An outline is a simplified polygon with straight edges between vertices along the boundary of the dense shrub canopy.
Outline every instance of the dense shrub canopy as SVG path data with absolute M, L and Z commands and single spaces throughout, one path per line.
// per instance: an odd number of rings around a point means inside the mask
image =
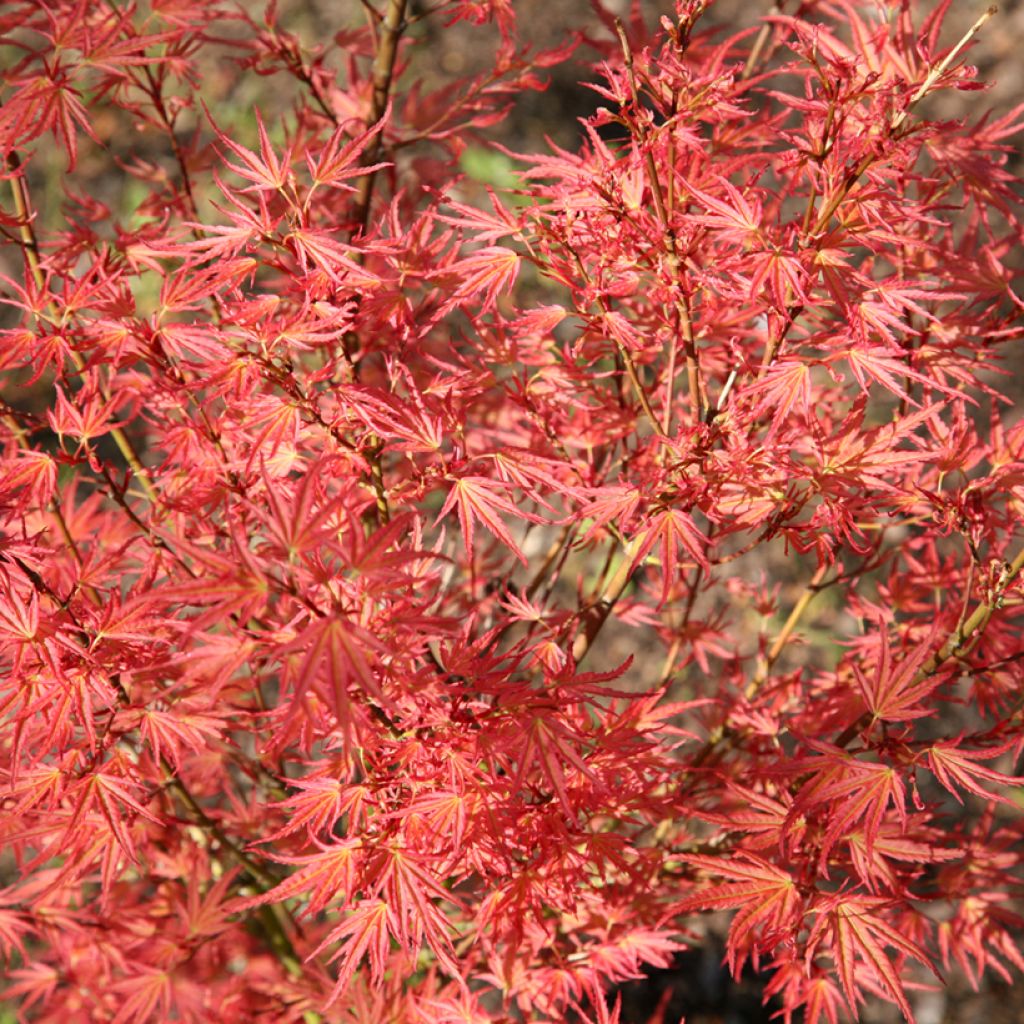
M 728 963 L 761 971 L 786 1020 L 835 1021 L 872 996 L 912 1013 L 911 991 L 952 969 L 977 977 L 1023 967 L 1015 902 L 1021 881 L 1022 610 L 1024 427 L 1013 406 L 1020 366 L 1019 193 L 1006 161 L 1021 110 L 954 121 L 929 120 L 932 93 L 980 88 L 965 58 L 987 14 L 961 39 L 942 27 L 947 4 L 838 0 L 779 5 L 748 31 L 715 28 L 713 3 L 681 0 L 662 19 L 640 9 L 623 25 L 597 2 L 598 27 L 542 53 L 523 44 L 510 0 L 343 6 L 330 40 L 303 29 L 301 4 L 12 0 L 0 7 L 0 371 L 0 952 L 6 959 L 6 1005 L 27 1020 L 71 1022 L 493 1022 L 615 1019 L 614 986 L 704 941 L 729 910 Z M 578 148 L 524 154 L 487 146 L 511 101 L 570 59 L 596 96 Z M 446 31 L 497 49 L 485 72 L 446 77 L 430 60 L 430 41 Z M 490 189 L 459 169 L 490 151 L 491 167 L 518 169 L 518 188 Z

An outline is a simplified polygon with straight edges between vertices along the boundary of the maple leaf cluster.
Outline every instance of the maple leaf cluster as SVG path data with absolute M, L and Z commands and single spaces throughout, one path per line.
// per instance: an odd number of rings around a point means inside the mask
M 986 14 L 959 40 L 942 26 L 951 3 L 835 0 L 769 6 L 754 30 L 716 29 L 706 0 L 681 0 L 658 22 L 637 5 L 625 25 L 598 3 L 599 27 L 540 53 L 522 43 L 509 0 L 380 0 L 315 39 L 289 22 L 292 5 L 118 0 L 11 0 L 0 8 L 0 942 L 3 1005 L 26 1021 L 433 1024 L 620 1019 L 614 988 L 706 940 L 716 912 L 729 911 L 728 964 L 758 969 L 784 1020 L 834 1023 L 879 996 L 913 1019 L 913 990 L 960 969 L 972 979 L 1020 970 L 1024 781 L 1014 775 L 1024 736 L 1024 425 L 1012 406 L 1021 340 L 1019 187 L 1007 164 L 1022 111 L 931 121 L 932 93 L 980 88 L 965 55 Z M 519 93 L 543 88 L 545 69 L 572 59 L 598 99 L 577 148 L 511 155 L 522 185 L 498 195 L 458 172 L 465 146 L 481 147 Z M 480 74 L 422 82 L 415 49 L 446 30 L 494 37 L 495 57 Z

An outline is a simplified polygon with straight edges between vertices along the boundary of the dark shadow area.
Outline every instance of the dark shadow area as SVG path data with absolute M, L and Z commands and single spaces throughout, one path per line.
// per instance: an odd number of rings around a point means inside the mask
M 723 961 L 724 951 L 720 944 L 710 941 L 704 948 L 680 952 L 670 968 L 650 971 L 648 977 L 624 984 L 619 990 L 622 1000 L 621 1024 L 654 1024 L 660 1020 L 654 1015 L 661 1009 L 660 1023 L 675 1024 L 685 1017 L 686 1024 L 767 1024 L 780 1007 L 775 1000 L 763 1005 L 763 983 L 751 973 L 745 972 L 740 979 L 734 981 Z

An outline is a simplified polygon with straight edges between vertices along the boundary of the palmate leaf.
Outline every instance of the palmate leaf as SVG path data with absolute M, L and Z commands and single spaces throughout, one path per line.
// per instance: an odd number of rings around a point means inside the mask
M 826 976 L 819 976 L 806 983 L 806 1000 L 804 1010 L 804 1024 L 819 1024 L 823 1017 L 829 1024 L 838 1024 L 840 1008 L 842 1004 L 842 996 L 839 989 L 832 979 Z
M 822 753 L 793 763 L 793 770 L 804 772 L 811 770 L 813 774 L 796 795 L 789 813 L 789 823 L 801 818 L 824 823 L 819 862 L 824 866 L 834 846 L 852 833 L 862 830 L 868 855 L 872 853 L 874 840 L 890 809 L 902 824 L 906 819 L 906 787 L 902 774 L 888 764 L 861 760 L 832 745 L 807 740 L 808 744 Z
M 172 977 L 168 970 L 146 965 L 133 965 L 131 976 L 117 984 L 117 991 L 123 999 L 112 1024 L 142 1023 L 153 1019 L 174 1020 L 173 1010 L 175 1001 Z
M 861 393 L 854 401 L 839 428 L 822 446 L 820 455 L 822 476 L 826 485 L 848 487 L 854 481 L 868 482 L 872 486 L 890 488 L 897 472 L 912 463 L 923 462 L 929 458 L 928 452 L 922 449 L 915 432 L 929 419 L 942 409 L 941 403 L 935 403 L 897 420 L 872 428 L 866 428 L 867 396 Z
M 687 182 L 683 182 L 686 188 L 709 213 L 701 215 L 689 215 L 690 220 L 716 229 L 722 239 L 739 244 L 745 243 L 760 233 L 763 214 L 757 192 L 753 189 L 750 201 L 726 178 L 719 176 L 717 184 L 726 191 L 727 201 L 700 190 Z
M 910 1024 L 914 1023 L 914 1016 L 900 977 L 900 970 L 886 952 L 886 947 L 896 950 L 901 960 L 908 957 L 922 964 L 942 980 L 932 959 L 922 947 L 906 937 L 882 916 L 882 911 L 892 907 L 892 901 L 879 897 L 841 893 L 823 900 L 816 909 L 819 917 L 811 931 L 808 941 L 809 950 L 813 951 L 821 941 L 827 941 L 849 1006 L 855 1017 L 865 989 L 875 982 L 897 1004 Z
M 67 85 L 65 76 L 48 76 L 42 77 L 29 77 L 27 81 L 5 97 L 5 101 L 0 111 L 0 138 L 9 137 L 15 127 L 23 130 L 30 125 L 31 131 L 25 140 L 34 139 L 50 130 L 61 139 L 68 158 L 68 171 L 74 170 L 77 162 L 77 133 L 82 131 L 97 144 L 101 144 L 93 128 L 89 113 L 79 98 L 77 90 Z
M 962 392 L 958 392 L 932 377 L 926 376 L 891 354 L 888 348 L 873 349 L 860 346 L 850 348 L 844 355 L 858 383 L 865 392 L 869 392 L 869 381 L 877 382 L 893 394 L 919 409 L 920 405 L 907 392 L 903 384 L 913 381 L 955 398 L 963 398 Z
M 530 716 L 522 725 L 525 741 L 513 786 L 516 790 L 521 786 L 529 769 L 535 765 L 540 773 L 553 790 L 567 816 L 575 818 L 577 809 L 570 797 L 566 770 L 571 769 L 590 780 L 591 785 L 599 786 L 600 782 L 583 761 L 578 750 L 581 740 L 558 717 L 542 708 L 535 708 L 523 713 Z
M 263 466 L 262 479 L 265 490 L 266 507 L 254 506 L 254 512 L 262 518 L 271 542 L 287 559 L 292 560 L 319 547 L 324 535 L 328 530 L 328 521 L 340 502 L 336 499 L 320 501 L 322 481 L 319 473 L 309 468 L 290 492 L 284 481 L 272 479 Z M 247 546 L 243 540 L 240 546 Z
M 990 760 L 1007 752 L 1014 744 L 1009 741 L 998 747 L 982 750 L 960 750 L 960 739 L 936 742 L 929 747 L 925 755 L 927 764 L 941 785 L 962 803 L 961 790 L 969 792 L 986 800 L 993 800 L 1017 807 L 1016 803 L 1004 794 L 991 792 L 980 785 L 982 781 L 1004 786 L 1024 786 L 1024 778 L 1010 776 L 979 764 L 979 761 Z
M 14 501 L 22 512 L 31 506 L 44 507 L 50 499 L 57 484 L 57 466 L 50 454 L 28 450 L 18 450 L 12 457 L 0 459 L 0 499 L 5 503 L 11 501 L 14 494 L 20 490 Z
M 924 703 L 925 698 L 945 680 L 943 674 L 931 672 L 922 675 L 919 670 L 932 655 L 934 638 L 938 631 L 938 623 L 934 626 L 930 635 L 910 645 L 910 650 L 893 657 L 886 626 L 880 620 L 875 645 L 877 649 L 876 663 L 870 673 L 865 673 L 856 663 L 852 667 L 854 678 L 874 721 L 906 721 L 935 714 L 934 702 Z
M 502 237 L 520 233 L 521 227 L 517 220 L 503 207 L 492 189 L 486 188 L 494 213 L 471 206 L 450 198 L 444 204 L 457 212 L 458 216 L 439 214 L 437 219 L 466 231 L 471 231 L 475 240 L 492 242 Z
M 771 409 L 772 421 L 766 440 L 771 440 L 784 424 L 791 411 L 797 410 L 806 418 L 810 417 L 812 405 L 811 364 L 803 359 L 778 360 L 767 372 L 762 379 L 746 390 L 749 395 L 756 395 L 758 399 L 754 409 L 754 415 L 760 416 Z
M 609 486 L 595 491 L 589 501 L 581 507 L 578 513 L 578 520 L 587 528 L 581 539 L 581 543 L 586 543 L 599 534 L 605 526 L 611 523 L 622 529 L 630 526 L 641 503 L 642 495 L 637 487 Z
M 717 811 L 697 810 L 693 813 L 700 819 L 732 830 L 745 832 L 749 836 L 744 845 L 749 849 L 787 848 L 798 845 L 806 830 L 806 823 L 802 818 L 794 820 L 791 814 L 792 798 L 786 789 L 770 792 L 760 792 L 734 783 L 729 785 L 725 797 L 725 808 Z
M 337 980 L 327 1005 L 337 1000 L 344 992 L 365 955 L 369 960 L 371 985 L 380 983 L 390 960 L 396 955 L 415 960 L 424 942 L 440 965 L 454 978 L 459 975 L 447 929 L 448 921 L 434 900 L 457 901 L 409 851 L 394 845 L 377 852 L 366 868 L 367 876 L 375 879 L 371 898 L 361 900 L 341 924 L 330 932 L 310 958 L 337 942 L 343 945 L 329 958 L 340 962 Z M 392 940 L 398 945 L 398 954 L 392 954 Z
M 416 818 L 421 819 L 431 836 L 444 846 L 446 853 L 455 859 L 461 852 L 471 808 L 478 806 L 479 798 L 475 794 L 450 790 L 437 790 L 422 794 L 402 813 L 402 817 L 410 819 Z
M 68 793 L 75 802 L 75 807 L 67 828 L 70 834 L 90 810 L 98 810 L 122 850 L 131 861 L 137 861 L 137 855 L 129 832 L 130 819 L 138 815 L 156 824 L 160 824 L 160 819 L 135 799 L 129 789 L 132 780 L 108 770 L 94 772 L 85 778 Z
M 685 945 L 669 937 L 669 932 L 662 930 L 627 926 L 610 941 L 596 948 L 592 963 L 602 957 L 609 970 L 602 971 L 607 977 L 625 980 L 644 977 L 644 966 L 648 965 L 663 969 L 669 968 L 675 953 L 686 949 Z
M 283 159 L 279 159 L 273 148 L 261 116 L 256 110 L 257 127 L 260 145 L 259 155 L 241 145 L 213 124 L 219 142 L 225 146 L 241 161 L 241 165 L 225 161 L 226 166 L 243 178 L 254 183 L 252 187 L 258 190 L 278 191 L 285 185 L 289 179 L 292 154 L 290 150 L 286 152 Z M 213 122 L 208 109 L 206 111 L 207 117 Z
M 294 461 L 295 446 L 300 432 L 300 419 L 298 409 L 289 402 L 281 401 L 272 395 L 253 396 L 240 427 L 249 432 L 249 453 L 245 468 L 247 473 L 259 462 L 266 476 L 268 470 L 276 469 L 280 473 L 287 472 Z
M 19 911 L 5 906 L 4 891 L 0 891 L 0 955 L 7 961 L 16 950 L 27 960 L 23 939 L 25 935 L 32 932 L 26 916 Z
M 36 1003 L 46 1003 L 62 981 L 62 972 L 54 965 L 37 961 L 28 963 L 24 966 L 12 968 L 7 975 L 8 982 L 4 987 L 4 996 L 7 1001 L 21 997 L 21 1011 L 27 1011 Z
M 363 958 L 368 955 L 371 985 L 378 985 L 384 977 L 391 951 L 391 939 L 399 930 L 394 913 L 385 900 L 377 898 L 360 901 L 340 926 L 332 930 L 310 958 L 317 956 L 325 949 L 337 942 L 344 943 L 329 959 L 340 963 L 336 981 L 325 1006 L 330 1006 L 342 996 Z
M 710 568 L 706 551 L 707 539 L 697 526 L 688 512 L 675 508 L 664 508 L 653 515 L 634 540 L 634 565 L 639 565 L 657 543 L 659 549 L 662 579 L 661 602 L 667 601 L 672 588 L 677 582 L 680 573 L 679 554 L 690 556 L 706 573 Z
M 493 309 L 497 302 L 498 296 L 510 292 L 518 274 L 521 259 L 516 252 L 503 246 L 492 245 L 476 250 L 461 260 L 440 272 L 445 279 L 455 276 L 456 283 L 454 289 L 445 306 L 446 311 L 469 299 L 480 303 L 482 309 Z
M 302 661 L 294 672 L 293 708 L 297 711 L 302 705 L 304 695 L 312 688 L 331 709 L 341 727 L 348 743 L 351 737 L 352 717 L 350 687 L 358 687 L 365 699 L 367 695 L 383 706 L 388 704 L 374 670 L 380 643 L 365 629 L 344 616 L 334 615 L 320 618 L 313 618 L 293 641 L 279 649 L 278 654 L 285 655 L 295 651 L 303 652 Z
M 311 267 L 321 270 L 334 285 L 343 285 L 348 288 L 369 291 L 380 285 L 379 279 L 361 266 L 350 254 L 353 250 L 339 242 L 331 232 L 312 227 L 296 227 L 286 236 L 300 266 L 305 273 Z
M 344 903 L 355 891 L 357 870 L 362 862 L 361 842 L 353 839 L 337 840 L 327 844 L 315 839 L 316 852 L 297 856 L 273 855 L 276 862 L 300 866 L 298 870 L 274 887 L 254 897 L 237 900 L 230 905 L 229 912 L 235 912 L 273 902 L 280 902 L 295 898 L 304 898 L 308 900 L 301 916 L 310 916 L 320 913 L 333 902 Z
M 554 460 L 541 458 L 528 450 L 507 447 L 493 453 L 494 465 L 500 479 L 518 487 L 533 501 L 550 511 L 555 511 L 549 499 L 553 495 L 577 496 L 578 490 L 558 475 L 559 464 Z
M 274 832 L 260 838 L 259 843 L 274 842 L 305 827 L 312 838 L 332 829 L 344 812 L 348 787 L 339 779 L 327 776 L 310 778 L 289 779 L 287 784 L 301 791 L 284 800 L 276 802 L 273 806 L 292 809 L 293 813 L 286 825 Z
M 418 549 L 406 546 L 407 539 L 417 528 L 417 518 L 409 513 L 395 516 L 387 523 L 368 535 L 354 531 L 345 537 L 346 545 L 339 552 L 348 570 L 365 578 L 378 579 L 384 583 L 396 584 L 409 578 L 408 567 L 421 559 L 438 557 Z
M 347 125 L 339 126 L 327 143 L 315 156 L 310 151 L 304 155 L 314 187 L 323 185 L 350 190 L 354 187 L 347 184 L 348 178 L 375 172 L 391 165 L 381 162 L 370 165 L 358 165 L 356 161 L 382 130 L 390 114 L 390 106 L 380 120 L 353 138 Z
M 510 484 L 486 477 L 467 475 L 456 479 L 435 521 L 435 525 L 457 505 L 459 517 L 467 558 L 473 558 L 475 525 L 478 521 L 507 546 L 524 565 L 528 562 L 499 513 L 503 512 L 516 518 L 539 521 L 536 517 L 517 508 L 505 495 L 510 488 Z
M 388 449 L 402 452 L 437 453 L 443 449 L 445 434 L 445 418 L 418 396 L 411 401 L 400 399 L 377 388 L 352 385 L 339 392 L 339 398 L 344 406 L 380 437 L 389 440 Z
M 395 843 L 378 851 L 367 867 L 367 874 L 374 879 L 372 893 L 383 897 L 394 912 L 395 936 L 404 948 L 415 954 L 424 941 L 447 970 L 454 974 L 458 971 L 450 957 L 451 945 L 447 932 L 448 922 L 438 906 L 438 900 L 458 905 L 459 899 L 442 886 L 423 857 Z
M 148 707 L 143 710 L 140 719 L 140 733 L 152 748 L 153 756 L 159 761 L 164 755 L 176 769 L 180 769 L 183 748 L 193 753 L 198 753 L 218 739 L 225 727 L 222 717 L 190 708 L 188 702 L 182 702 L 166 710 Z
M 774 962 L 775 972 L 765 985 L 764 994 L 766 999 L 771 996 L 781 997 L 782 1009 L 775 1017 L 782 1017 L 786 1024 L 792 1024 L 794 1012 L 802 1008 L 802 1024 L 819 1024 L 823 1020 L 830 1024 L 839 1024 L 844 1001 L 840 987 L 833 978 L 817 965 L 808 965 L 803 958 L 797 955 L 785 955 Z
M 807 293 L 808 275 L 799 258 L 774 247 L 750 253 L 751 269 L 749 276 L 749 294 L 753 300 L 763 291 L 776 310 L 784 312 L 794 300 L 805 304 L 811 302 Z
M 768 946 L 773 946 L 783 936 L 796 930 L 802 917 L 804 901 L 794 878 L 788 871 L 752 853 L 740 852 L 728 857 L 689 855 L 685 858 L 687 864 L 704 869 L 730 881 L 703 889 L 680 901 L 675 908 L 681 913 L 690 913 L 696 910 L 737 910 L 729 931 L 727 954 L 731 969 L 737 975 L 750 951 L 760 939 Z
M 14 588 L 6 587 L 0 592 L 0 642 L 27 645 L 33 644 L 38 639 L 40 618 L 38 594 L 33 590 L 25 600 Z
M 1010 901 L 1005 893 L 991 892 L 971 895 L 961 903 L 953 917 L 941 924 L 938 935 L 940 951 L 945 967 L 954 961 L 961 967 L 975 990 L 979 987 L 979 981 L 985 970 L 994 970 L 1009 986 L 1016 980 L 1007 968 L 1009 964 L 1024 973 L 1024 956 L 1020 948 L 1021 936 L 1024 932 L 1024 917 L 1010 909 Z
M 927 828 L 921 815 L 912 815 L 905 824 L 897 820 L 883 823 L 869 845 L 864 830 L 851 833 L 846 837 L 847 849 L 853 870 L 873 895 L 886 891 L 903 896 L 907 894 L 907 880 L 906 869 L 899 867 L 900 863 L 907 866 L 912 878 L 924 865 L 958 860 L 961 855 L 960 850 L 942 845 L 945 836 L 937 830 Z

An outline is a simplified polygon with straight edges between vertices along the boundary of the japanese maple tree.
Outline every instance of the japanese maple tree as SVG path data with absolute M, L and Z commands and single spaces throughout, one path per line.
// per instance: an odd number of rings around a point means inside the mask
M 152 0 L 9 0 L 0 9 L 0 372 L 0 938 L 5 1006 L 27 1021 L 356 1022 L 426 1024 L 617 1019 L 616 986 L 709 939 L 709 914 L 728 911 L 727 963 L 757 969 L 785 1021 L 834 1022 L 880 996 L 912 1019 L 914 987 L 1020 969 L 1024 704 L 1024 420 L 1019 418 L 1021 197 L 1008 160 L 1022 110 L 989 113 L 978 91 L 968 120 L 934 120 L 933 93 L 984 88 L 965 59 L 990 10 L 963 35 L 943 25 L 951 3 L 833 0 L 766 4 L 759 25 L 740 31 L 715 23 L 711 0 L 684 0 L 619 21 L 601 4 L 552 51 L 524 43 L 511 0 L 372 0 L 335 11 L 331 36 L 300 26 L 298 5 Z M 465 146 L 485 147 L 519 92 L 544 89 L 546 69 L 572 59 L 596 99 L 576 147 L 500 154 L 520 170 L 520 188 L 486 189 L 459 171 Z M 430 60 L 431 40 L 448 31 L 497 47 L 481 72 L 446 77 Z

